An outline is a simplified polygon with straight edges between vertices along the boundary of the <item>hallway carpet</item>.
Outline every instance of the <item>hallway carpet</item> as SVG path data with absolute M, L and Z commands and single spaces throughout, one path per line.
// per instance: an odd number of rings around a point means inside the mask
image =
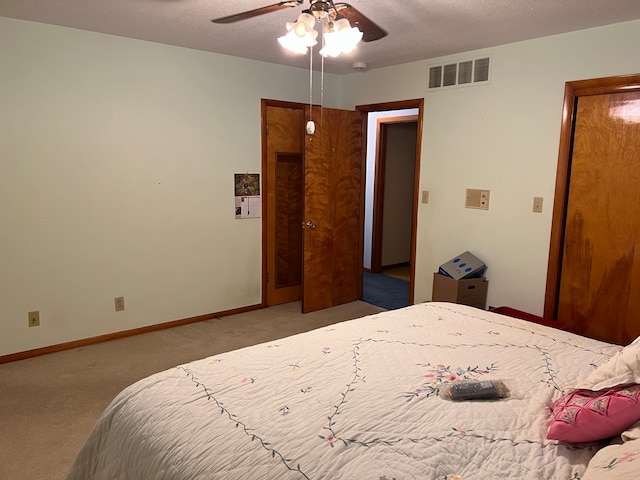
M 390 310 L 401 308 L 409 305 L 409 281 L 403 280 L 383 274 L 375 274 L 368 272 L 364 272 L 363 279 L 364 284 L 363 291 L 363 301 Z

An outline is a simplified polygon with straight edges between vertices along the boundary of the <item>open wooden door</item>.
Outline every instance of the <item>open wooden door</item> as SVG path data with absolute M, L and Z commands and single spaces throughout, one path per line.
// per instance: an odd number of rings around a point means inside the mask
M 357 300 L 361 296 L 362 282 L 362 201 L 363 157 L 362 114 L 358 112 L 323 108 L 316 125 L 316 134 L 305 136 L 304 198 L 303 271 L 303 285 L 302 312 L 306 313 Z

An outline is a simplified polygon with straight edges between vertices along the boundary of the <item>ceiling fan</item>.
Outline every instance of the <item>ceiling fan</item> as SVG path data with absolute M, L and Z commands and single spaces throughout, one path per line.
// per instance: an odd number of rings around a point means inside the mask
M 359 29 L 363 34 L 362 41 L 369 42 L 381 39 L 388 34 L 387 32 L 348 3 L 334 3 L 333 0 L 309 0 L 310 8 L 302 12 L 308 13 L 318 17 L 327 15 L 334 20 L 338 17 L 343 17 L 349 20 L 350 24 Z M 213 23 L 222 24 L 232 23 L 292 7 L 298 7 L 302 5 L 305 0 L 293 0 L 289 1 L 282 1 L 278 3 L 211 20 Z

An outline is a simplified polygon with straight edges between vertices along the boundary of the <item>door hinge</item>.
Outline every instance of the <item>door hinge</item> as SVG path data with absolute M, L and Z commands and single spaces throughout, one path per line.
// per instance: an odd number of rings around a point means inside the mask
M 269 124 L 267 124 L 265 125 L 266 129 L 266 136 L 270 135 L 269 134 Z
M 267 271 L 266 276 L 266 283 L 269 283 L 269 274 Z

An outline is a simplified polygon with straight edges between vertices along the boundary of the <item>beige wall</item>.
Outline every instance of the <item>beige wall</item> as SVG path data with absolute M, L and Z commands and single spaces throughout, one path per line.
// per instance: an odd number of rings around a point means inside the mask
M 386 163 L 384 183 L 381 267 L 408 263 L 411 258 L 411 238 L 413 207 L 413 190 L 415 174 L 416 140 L 417 124 L 413 123 L 392 123 L 387 126 Z
M 232 174 L 260 170 L 260 98 L 308 102 L 307 71 L 169 46 L 51 26 L 0 18 L 0 293 L 0 355 L 260 303 L 261 233 L 259 220 L 234 220 Z M 489 264 L 489 304 L 506 304 L 539 314 L 542 309 L 564 81 L 640 72 L 637 39 L 640 21 L 488 49 L 494 60 L 491 85 L 426 93 L 427 61 L 339 77 L 326 76 L 324 105 L 351 108 L 355 105 L 425 97 L 420 189 L 431 191 L 430 204 L 419 206 L 415 301 L 430 299 L 432 271 L 459 252 L 469 249 Z M 488 212 L 463 209 L 464 188 L 490 188 L 491 208 Z M 27 311 L 40 310 L 42 326 L 27 328 Z M 531 214 L 532 196 L 545 197 L 544 213 Z M 113 298 L 125 296 L 126 311 L 114 313 Z
M 0 355 L 259 303 L 261 299 L 261 220 L 234 220 L 233 173 L 259 172 L 261 163 L 260 98 L 308 102 L 308 71 L 89 32 L 0 18 L 0 315 Z M 328 74 L 325 84 L 325 105 L 337 106 L 340 79 Z M 41 327 L 28 329 L 27 311 L 41 312 Z M 126 310 L 116 314 L 113 303 L 116 296 L 125 296 Z
M 566 81 L 636 73 L 640 73 L 640 58 L 637 47 L 640 22 L 636 21 L 507 45 L 481 51 L 344 76 L 342 80 L 345 109 L 355 105 L 425 97 L 420 190 L 430 190 L 430 204 L 419 204 L 417 243 L 415 302 L 431 299 L 432 274 L 440 264 L 468 249 L 487 263 L 489 283 L 488 305 L 507 305 L 541 315 L 543 307 L 564 86 Z M 473 58 L 481 52 L 492 55 L 492 76 L 490 85 L 426 92 L 427 73 L 429 64 Z M 464 208 L 465 188 L 491 189 L 490 210 L 484 211 Z M 544 196 L 543 214 L 532 213 L 533 196 Z

